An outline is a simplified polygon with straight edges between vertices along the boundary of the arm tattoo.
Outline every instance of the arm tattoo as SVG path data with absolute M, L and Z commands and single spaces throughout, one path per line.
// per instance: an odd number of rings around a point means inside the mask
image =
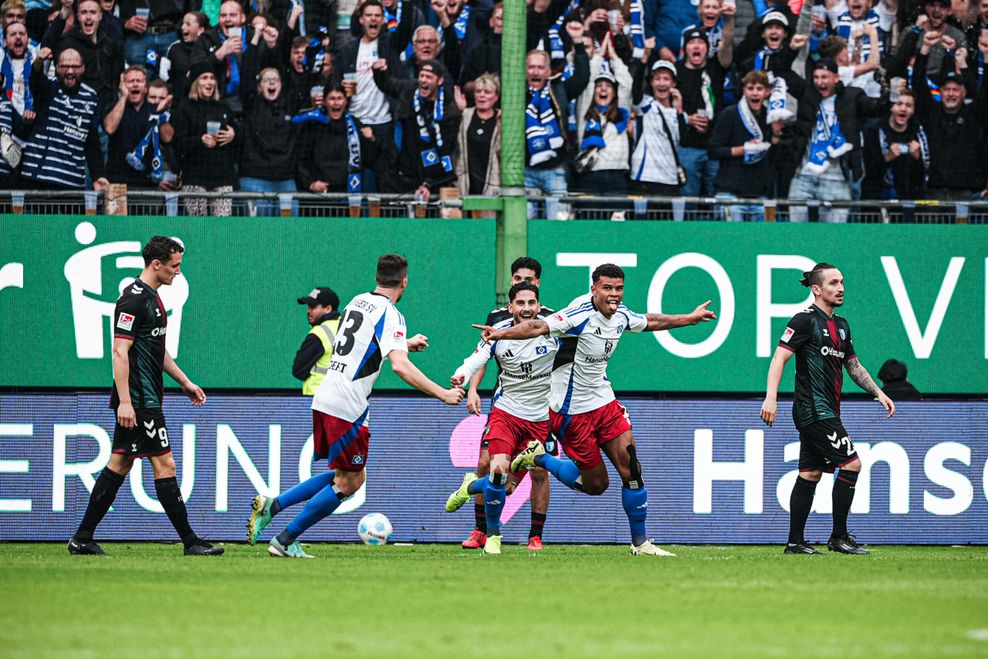
M 645 331 L 661 331 L 673 328 L 680 326 L 673 322 L 674 317 L 669 315 L 656 313 L 646 313 L 645 316 L 648 323 Z
M 877 397 L 882 391 L 873 380 L 868 372 L 855 356 L 846 363 L 846 368 L 848 373 L 854 382 L 858 384 L 861 388 Z

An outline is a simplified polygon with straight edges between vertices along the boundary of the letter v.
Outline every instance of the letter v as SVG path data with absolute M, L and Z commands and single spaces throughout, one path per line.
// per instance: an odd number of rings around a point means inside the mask
M 952 257 L 934 303 L 925 331 L 921 331 L 898 266 L 895 256 L 882 256 L 881 261 L 915 357 L 921 359 L 926 359 L 930 357 L 947 310 L 965 261 L 965 257 Z

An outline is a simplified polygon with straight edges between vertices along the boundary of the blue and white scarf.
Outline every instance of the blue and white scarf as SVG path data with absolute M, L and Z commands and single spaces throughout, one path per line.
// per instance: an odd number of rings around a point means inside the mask
M 349 112 L 345 111 L 342 118 L 346 122 L 348 157 L 348 172 L 347 185 L 349 193 L 360 193 L 362 189 L 362 171 L 360 141 L 360 134 L 355 121 Z M 291 123 L 296 124 L 318 123 L 324 125 L 329 125 L 332 120 L 323 107 L 318 107 L 296 115 L 291 118 Z
M 602 149 L 606 147 L 606 143 L 603 136 L 603 133 L 606 126 L 606 119 L 605 115 L 610 107 L 597 105 L 597 118 L 590 117 L 586 119 L 584 130 L 583 138 L 580 145 L 581 150 L 592 148 Z M 627 128 L 629 118 L 629 114 L 627 110 L 619 107 L 620 119 L 615 125 L 618 135 L 623 135 Z
M 249 40 L 246 25 L 241 28 L 243 36 L 242 45 L 242 51 L 240 55 L 234 54 L 228 55 L 226 59 L 227 71 L 227 83 L 225 89 L 225 93 L 227 96 L 236 94 L 239 90 L 240 86 L 240 57 L 245 56 L 249 46 Z M 219 30 L 219 39 L 223 44 L 228 38 L 222 30 Z
M 531 98 L 526 108 L 526 142 L 529 166 L 535 166 L 551 160 L 557 156 L 557 150 L 565 146 L 559 119 L 559 114 L 547 85 L 539 90 L 530 89 Z
M 921 160 L 924 170 L 924 188 L 928 180 L 930 164 L 930 154 L 927 136 L 922 126 L 919 125 L 916 138 L 920 145 Z M 883 180 L 882 198 L 888 200 L 894 200 L 898 198 L 897 192 L 895 187 L 894 174 L 891 161 L 885 164 L 885 173 Z M 885 127 L 879 129 L 879 135 L 881 151 L 883 156 L 888 154 L 890 147 L 890 143 L 887 136 Z M 906 154 L 900 154 L 900 158 L 904 155 L 909 156 Z
M 745 128 L 754 139 L 762 143 L 766 142 L 761 128 L 748 103 L 747 98 L 742 97 L 737 106 L 740 119 Z M 758 152 L 745 153 L 743 157 L 743 164 L 747 165 L 756 164 L 766 157 L 769 149 L 766 148 Z
M 630 11 L 630 35 L 633 47 L 632 57 L 637 60 L 643 56 L 645 47 L 644 10 L 643 5 L 641 0 L 631 0 Z
M 449 155 L 440 155 L 443 145 L 441 126 L 444 116 L 444 86 L 439 86 L 433 112 L 431 117 L 427 117 L 423 105 L 425 101 L 417 90 L 413 98 L 413 107 L 416 121 L 419 131 L 419 137 L 424 147 L 420 154 L 423 167 L 429 168 L 440 164 L 445 172 L 453 172 L 453 164 Z
M 880 44 L 871 44 L 868 37 L 862 36 L 860 44 L 860 61 L 864 62 L 868 58 L 871 47 L 879 47 L 884 56 L 886 44 L 882 43 L 882 32 L 880 28 L 880 18 L 874 10 L 869 10 L 864 19 L 854 20 L 846 10 L 838 16 L 834 33 L 848 41 L 849 55 L 854 55 L 854 39 L 852 34 L 856 25 L 870 24 L 875 26 L 879 34 Z
M 836 98 L 834 98 L 834 109 L 833 113 L 824 111 L 824 100 L 821 100 L 816 116 L 815 128 L 811 138 L 806 164 L 804 168 L 808 173 L 817 174 L 822 174 L 829 168 L 831 159 L 839 158 L 853 149 L 853 145 L 846 140 L 841 131 L 837 117 L 836 108 Z
M 146 171 L 145 161 L 149 150 L 151 154 L 150 165 L 150 180 L 156 184 L 161 182 L 164 174 L 163 164 L 163 157 L 160 144 L 160 124 L 170 121 L 170 112 L 166 111 L 160 114 L 152 114 L 149 118 L 149 129 L 139 144 L 125 156 L 125 160 L 130 167 L 139 172 Z
M 402 20 L 404 8 L 404 0 L 397 0 L 396 4 L 396 8 L 394 12 L 382 6 L 387 28 L 390 33 L 394 33 L 397 29 Z M 399 56 L 400 61 L 404 62 L 409 60 L 414 54 L 414 50 L 413 46 L 410 42 Z
M 464 5 L 459 15 L 453 25 L 454 32 L 458 41 L 462 43 L 466 36 L 470 18 L 473 8 L 469 5 Z
M 4 78 L 6 95 L 9 100 L 13 101 L 13 96 L 15 81 L 15 76 L 11 62 L 11 55 L 8 50 L 4 47 L 2 66 L 0 69 Z M 26 49 L 24 56 L 24 65 L 23 72 L 24 82 L 23 86 L 24 90 L 24 110 L 33 110 L 33 95 L 30 87 L 29 80 L 32 63 L 30 49 Z

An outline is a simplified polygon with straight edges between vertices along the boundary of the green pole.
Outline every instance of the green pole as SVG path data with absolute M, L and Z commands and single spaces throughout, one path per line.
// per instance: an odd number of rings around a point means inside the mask
M 507 303 L 507 292 L 510 287 L 510 264 L 516 258 L 527 254 L 527 229 L 528 215 L 524 184 L 526 83 L 525 68 L 527 9 L 526 0 L 504 0 L 502 51 L 502 93 L 501 192 L 504 206 L 497 216 L 497 262 L 496 291 L 498 304 Z

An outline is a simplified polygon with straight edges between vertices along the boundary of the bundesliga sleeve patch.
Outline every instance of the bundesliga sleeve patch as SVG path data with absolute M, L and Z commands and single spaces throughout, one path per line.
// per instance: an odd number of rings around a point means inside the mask
M 404 338 L 405 334 L 403 330 L 400 329 L 395 331 L 394 335 L 394 339 L 396 340 L 400 340 Z
M 126 313 L 120 312 L 116 326 L 116 327 L 128 331 L 132 330 L 134 320 L 134 316 Z
M 780 341 L 784 343 L 788 343 L 791 338 L 794 334 L 794 330 L 788 326 L 781 337 Z

